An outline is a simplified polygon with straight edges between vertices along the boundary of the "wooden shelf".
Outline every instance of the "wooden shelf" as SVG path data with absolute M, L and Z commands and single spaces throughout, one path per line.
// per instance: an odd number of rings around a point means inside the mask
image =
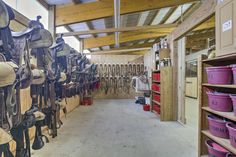
M 202 107 L 202 109 L 206 111 L 217 115 L 228 119 L 236 122 L 236 117 L 233 112 L 222 112 L 213 110 L 208 107 Z
M 162 94 L 160 92 L 152 90 L 152 92 L 158 94 Z
M 159 116 L 160 116 L 160 114 L 154 110 L 152 110 L 152 112 Z
M 225 139 L 217 137 L 213 135 L 208 131 L 210 130 L 203 130 L 202 133 L 206 136 L 222 146 L 234 154 L 236 154 L 236 148 L 233 147 L 230 143 L 229 139 Z
M 154 103 L 160 106 L 161 105 L 160 102 L 158 102 L 154 100 L 152 100 Z
M 153 70 L 153 72 L 157 73 L 161 71 L 159 70 Z
M 236 59 L 236 53 L 233 54 L 225 56 L 218 57 L 211 59 L 206 59 L 201 62 L 205 63 L 209 63 L 209 64 L 213 62 L 213 63 L 216 62 L 227 61 L 231 61 Z
M 216 85 L 205 83 L 201 85 L 209 87 L 221 88 L 225 88 L 236 89 L 236 85 Z

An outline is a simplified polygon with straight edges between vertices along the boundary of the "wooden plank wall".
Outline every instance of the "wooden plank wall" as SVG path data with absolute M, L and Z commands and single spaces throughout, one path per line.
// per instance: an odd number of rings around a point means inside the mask
M 137 63 L 138 60 L 141 63 L 143 63 L 143 60 L 139 60 L 139 57 L 140 59 L 141 55 L 93 55 L 95 56 L 91 56 L 91 62 L 96 63 L 102 63 L 119 64 L 127 64 L 127 63 L 135 61 Z M 131 89 L 129 94 L 122 92 L 124 93 L 112 94 L 105 94 L 104 91 L 98 90 L 95 94 L 94 92 L 94 97 L 100 99 L 132 99 L 136 96 L 144 95 L 142 94 L 134 93 L 136 92 L 132 89 Z
M 24 113 L 29 109 L 32 103 L 31 102 L 30 92 L 30 88 L 26 88 L 28 89 L 21 90 L 21 112 Z M 68 98 L 67 99 L 67 106 L 66 104 L 67 108 L 68 114 L 74 110 L 74 109 L 78 107 L 80 102 L 80 99 L 77 95 L 76 97 Z M 30 129 L 30 132 L 29 130 L 31 140 L 35 139 L 34 138 L 35 132 L 35 127 L 34 127 Z M 15 148 L 16 144 L 13 140 L 10 144 L 11 149 L 14 153 L 16 146 Z M 44 128 L 44 134 L 49 137 L 49 135 L 47 133 L 47 128 Z M 65 119 L 65 116 L 62 111 L 61 114 L 62 122 L 64 117 Z M 65 104 L 65 100 L 63 100 L 63 104 Z M 50 141 L 52 140 L 54 139 L 50 139 Z M 59 130 L 58 130 L 59 132 L 61 131 Z

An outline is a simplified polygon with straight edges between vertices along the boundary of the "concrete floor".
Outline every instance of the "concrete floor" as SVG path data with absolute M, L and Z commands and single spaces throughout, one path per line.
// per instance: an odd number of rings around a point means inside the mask
M 142 106 L 134 104 L 134 100 L 128 100 L 95 100 L 95 104 L 92 106 L 81 106 L 71 113 L 68 116 L 64 121 L 64 126 L 59 131 L 59 136 L 51 141 L 42 149 L 38 151 L 33 151 L 33 157 L 197 157 L 197 131 L 189 127 L 184 127 L 175 122 L 160 122 L 158 118 L 152 113 L 143 111 Z

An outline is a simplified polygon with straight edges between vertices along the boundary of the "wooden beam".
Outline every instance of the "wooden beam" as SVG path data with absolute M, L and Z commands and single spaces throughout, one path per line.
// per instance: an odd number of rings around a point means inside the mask
M 149 29 L 145 30 L 137 31 L 126 32 L 120 33 L 120 43 L 123 43 L 133 41 L 148 39 L 161 37 L 164 36 L 165 36 L 172 32 L 175 28 L 161 28 L 159 29 Z M 114 35 L 110 35 L 108 36 L 96 38 L 89 38 L 84 40 L 84 45 L 85 49 L 97 47 L 109 45 L 113 45 L 115 44 Z
M 13 11 L 15 15 L 15 21 L 16 21 L 21 24 L 25 26 L 28 26 L 28 24 L 30 20 L 25 16 L 14 9 L 12 8 Z
M 45 9 L 49 10 L 50 6 L 45 0 L 37 0 L 37 2 L 39 2 Z
M 66 33 L 68 32 L 63 33 L 65 37 L 66 36 L 71 36 L 82 35 L 93 34 L 106 33 L 123 32 L 133 31 L 142 30 L 152 29 L 167 28 L 176 28 L 177 25 L 175 24 L 164 24 L 160 25 L 144 26 L 127 27 L 115 28 L 110 28 L 99 30 L 80 31 L 76 32 L 70 32 Z
M 55 19 L 55 6 L 50 6 L 48 10 L 49 12 L 48 25 L 48 29 L 52 35 L 54 39 L 56 38 L 56 34 Z
M 178 28 L 171 33 L 172 39 L 176 40 L 184 36 L 185 34 L 194 29 L 200 25 L 209 18 L 215 13 L 215 9 L 217 2 L 214 0 L 203 0 L 203 1 L 200 7 L 190 16 L 180 25 L 179 24 Z
M 197 31 L 201 30 L 210 29 L 215 27 L 215 16 L 212 16 L 212 17 L 198 26 L 192 31 Z
M 193 41 L 200 40 L 210 38 L 215 36 L 215 31 L 211 31 L 211 32 L 202 33 L 198 34 L 195 34 L 187 36 L 186 35 L 187 43 L 189 39 L 189 41 Z
M 108 0 L 104 1 L 100 1 L 82 4 L 72 4 L 64 6 L 58 6 L 56 9 L 56 26 L 66 25 L 70 24 L 83 22 L 91 20 L 113 16 L 113 7 L 113 1 L 111 0 Z M 149 10 L 165 8 L 166 7 L 174 7 L 186 3 L 198 1 L 200 0 L 137 0 L 133 1 L 129 0 L 131 1 L 121 1 L 121 15 Z
M 130 49 L 116 50 L 103 51 L 93 52 L 95 53 L 90 53 L 87 55 L 94 55 L 109 54 L 115 54 L 119 53 L 117 54 L 122 53 L 134 52 L 141 51 L 146 51 L 146 52 L 150 50 L 152 48 L 150 47 L 145 47 L 147 48 L 142 48 Z
M 65 27 L 69 32 L 73 32 L 73 31 L 67 24 Z M 79 42 L 80 40 L 79 36 L 74 36 Z M 64 36 L 64 35 L 63 34 L 63 36 Z
M 178 7 L 174 7 L 170 9 L 160 22 L 160 24 L 164 24 L 174 12 L 177 8 Z

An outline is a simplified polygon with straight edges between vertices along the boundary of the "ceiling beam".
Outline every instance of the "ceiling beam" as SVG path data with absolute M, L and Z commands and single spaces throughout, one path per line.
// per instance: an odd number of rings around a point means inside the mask
M 151 49 L 151 47 L 147 47 L 145 48 L 141 48 L 129 49 L 115 50 L 102 51 L 98 51 L 93 53 L 89 53 L 88 55 L 94 55 L 109 54 L 124 53 L 133 52 L 142 51 L 146 51 L 146 52 Z
M 73 32 L 73 31 L 67 24 L 65 27 L 69 32 Z M 79 36 L 74 36 L 79 42 L 80 40 Z M 63 34 L 63 36 L 64 36 L 64 35 Z
M 82 35 L 93 34 L 106 33 L 123 32 L 134 31 L 143 30 L 152 29 L 169 28 L 174 28 L 178 25 L 174 24 L 165 24 L 161 25 L 145 26 L 126 27 L 116 28 L 110 28 L 98 30 L 81 31 L 74 32 L 70 32 L 66 33 L 68 32 L 63 33 L 65 37 L 66 36 L 71 36 Z
M 143 40 L 147 39 L 156 38 L 160 37 L 165 36 L 172 32 L 175 28 L 161 28 L 159 29 L 149 29 L 138 31 L 124 32 L 120 33 L 120 43 L 123 43 L 132 41 Z M 96 38 L 89 38 L 84 40 L 84 47 L 85 49 L 97 47 L 109 45 L 113 45 L 115 44 L 114 35 L 108 35 L 108 36 Z
M 45 0 L 37 0 L 37 2 L 39 2 L 45 9 L 49 10 L 50 6 Z
M 100 1 L 82 4 L 74 4 L 62 6 L 57 6 L 56 11 L 56 26 L 68 25 L 70 24 L 83 22 L 96 19 L 109 17 L 114 15 L 113 14 L 114 8 L 112 0 L 108 0 L 104 1 Z M 133 1 L 129 0 L 131 1 L 121 1 L 121 15 L 149 10 L 165 8 L 166 7 L 174 7 L 186 3 L 198 1 L 200 0 L 161 0 L 163 1 L 157 0 L 137 0 Z

